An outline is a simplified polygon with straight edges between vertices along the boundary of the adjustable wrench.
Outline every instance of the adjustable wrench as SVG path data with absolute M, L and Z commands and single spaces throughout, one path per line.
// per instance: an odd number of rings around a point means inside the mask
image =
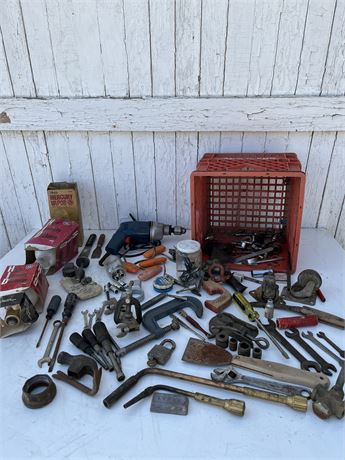
M 288 340 L 282 335 L 277 331 L 276 326 L 274 321 L 268 318 L 268 325 L 265 325 L 266 329 L 280 342 L 282 346 L 288 350 L 300 363 L 301 369 L 308 370 L 313 369 L 317 372 L 321 372 L 321 368 L 319 364 L 315 361 L 307 360 Z
M 231 366 L 224 368 L 215 368 L 211 374 L 212 381 L 214 381 L 232 384 L 236 384 L 237 383 L 254 387 L 286 395 L 287 396 L 297 396 L 295 395 L 306 397 L 310 399 L 312 391 L 306 387 L 290 385 L 249 376 L 241 374 Z
M 329 363 L 322 358 L 313 348 L 309 346 L 309 344 L 305 342 L 297 329 L 293 328 L 285 332 L 285 334 L 288 338 L 292 338 L 294 340 L 311 356 L 320 364 L 322 372 L 327 375 L 332 375 L 331 370 L 337 373 L 337 368 L 331 363 Z
M 317 333 L 318 338 L 322 338 L 338 352 L 340 356 L 344 359 L 345 357 L 345 351 L 343 350 L 330 339 L 328 338 L 324 332 L 321 331 Z
M 38 366 L 41 368 L 44 362 L 45 363 L 50 364 L 52 358 L 50 357 L 50 353 L 52 349 L 57 335 L 63 321 L 57 320 L 53 322 L 53 329 L 47 345 L 46 349 L 42 358 L 38 360 Z
M 302 332 L 302 336 L 312 342 L 327 354 L 330 356 L 339 363 L 340 366 L 343 366 L 345 362 L 344 360 L 334 353 L 328 348 L 318 340 L 316 339 L 311 331 L 306 331 L 308 332 Z

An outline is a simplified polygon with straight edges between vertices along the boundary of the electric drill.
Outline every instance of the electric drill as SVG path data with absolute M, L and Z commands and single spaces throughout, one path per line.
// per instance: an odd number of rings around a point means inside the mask
M 126 242 L 128 242 L 132 245 L 142 245 L 150 243 L 157 244 L 162 239 L 164 235 L 181 235 L 185 233 L 186 229 L 180 226 L 173 226 L 151 221 L 144 222 L 142 221 L 130 221 L 121 223 L 118 229 L 114 234 L 105 249 L 106 253 L 99 262 L 100 266 L 109 255 L 121 256 L 120 251 Z

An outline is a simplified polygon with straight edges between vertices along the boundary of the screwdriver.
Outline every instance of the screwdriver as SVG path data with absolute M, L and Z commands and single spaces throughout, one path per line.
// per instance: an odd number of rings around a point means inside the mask
M 105 324 L 101 321 L 94 323 L 93 330 L 97 339 L 98 343 L 100 343 L 105 351 L 107 356 L 110 360 L 116 373 L 117 379 L 119 381 L 125 380 L 125 376 L 122 370 L 120 360 L 116 355 L 113 350 L 112 345 L 112 341 L 109 333 L 107 329 Z
M 45 331 L 49 321 L 56 313 L 57 312 L 61 302 L 61 297 L 57 295 L 54 295 L 51 299 L 47 308 L 46 319 L 45 323 L 35 348 L 39 347 Z
M 109 370 L 113 370 L 112 364 L 108 359 L 106 354 L 105 353 L 105 352 L 101 346 L 98 342 L 96 337 L 90 328 L 87 328 L 82 331 L 82 336 L 87 343 L 91 346 L 97 355 L 101 358 L 103 362 L 107 364 Z
M 64 308 L 62 315 L 62 322 L 58 338 L 50 364 L 48 371 L 50 372 L 53 370 L 57 357 L 61 343 L 63 335 L 64 330 L 72 314 L 74 308 L 78 299 L 77 295 L 73 293 L 69 293 L 65 299 Z
M 259 316 L 258 312 L 256 312 L 252 306 L 242 294 L 238 292 L 233 293 L 233 298 L 237 304 L 246 315 L 250 321 L 255 321 L 260 329 L 269 337 L 271 341 L 285 358 L 287 359 L 291 358 L 289 356 L 276 339 L 270 334 L 262 323 Z
M 70 342 L 74 345 L 80 350 L 87 354 L 97 361 L 105 370 L 109 370 L 109 368 L 107 364 L 97 355 L 93 349 L 79 333 L 75 332 L 71 334 L 69 338 Z
M 177 313 L 184 318 L 192 325 L 197 329 L 203 333 L 208 339 L 209 335 L 205 329 L 203 329 L 201 325 L 194 319 L 187 314 L 184 310 L 181 310 L 177 312 Z

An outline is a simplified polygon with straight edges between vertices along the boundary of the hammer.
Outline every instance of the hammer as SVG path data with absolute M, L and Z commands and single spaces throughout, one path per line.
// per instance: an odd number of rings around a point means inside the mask
M 324 387 L 318 384 L 314 389 L 311 398 L 313 401 L 313 411 L 319 418 L 323 419 L 327 419 L 334 416 L 340 419 L 344 417 L 345 411 L 344 391 L 343 390 L 345 374 L 345 367 L 343 363 L 335 384 L 329 391 Z

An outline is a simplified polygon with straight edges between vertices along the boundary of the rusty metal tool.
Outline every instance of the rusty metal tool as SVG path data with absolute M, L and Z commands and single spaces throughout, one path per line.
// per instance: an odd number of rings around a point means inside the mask
M 75 306 L 77 302 L 78 298 L 75 293 L 69 293 L 65 299 L 64 308 L 62 315 L 62 320 L 59 335 L 57 341 L 48 371 L 50 372 L 53 370 L 58 354 L 62 339 L 64 330 L 68 322 L 72 315 Z
M 244 296 L 238 292 L 234 292 L 233 298 L 237 304 L 246 315 L 250 321 L 255 321 L 259 328 L 268 336 L 271 341 L 280 352 L 284 358 L 289 359 L 289 355 L 286 352 L 281 346 L 274 336 L 272 336 L 261 322 L 259 314 L 254 310 L 252 306 Z
M 288 304 L 284 302 L 280 302 L 275 304 L 275 309 L 278 309 L 286 311 L 293 312 L 303 315 L 314 315 L 318 317 L 319 322 L 332 326 L 343 329 L 345 329 L 345 319 L 343 318 L 327 312 L 313 308 L 305 306 L 296 306 Z M 259 302 L 252 302 L 251 305 L 256 308 L 264 308 L 266 303 Z
M 317 372 L 321 372 L 321 368 L 319 364 L 315 361 L 308 360 L 281 334 L 280 334 L 276 328 L 276 323 L 272 320 L 268 320 L 268 324 L 265 325 L 266 329 L 280 342 L 282 346 L 288 350 L 290 354 L 296 358 L 300 363 L 301 370 L 302 369 L 309 371 L 311 368 Z
M 97 394 L 100 384 L 102 373 L 102 369 L 98 367 L 96 363 L 92 358 L 82 355 L 71 355 L 66 352 L 61 352 L 57 359 L 58 363 L 69 365 L 67 374 L 59 370 L 53 377 L 58 380 L 63 381 L 73 386 L 79 390 L 91 396 Z M 90 375 L 93 381 L 92 388 L 87 387 L 79 381 L 84 375 Z
M 181 310 L 177 312 L 177 313 L 193 326 L 193 327 L 201 332 L 208 338 L 209 334 L 205 329 L 203 329 L 201 325 L 194 319 L 187 314 L 184 310 Z
M 182 360 L 193 364 L 219 366 L 232 364 L 234 366 L 260 373 L 273 379 L 299 385 L 305 385 L 312 388 L 319 384 L 329 386 L 329 380 L 323 373 L 313 373 L 300 369 L 278 363 L 242 356 L 234 356 L 229 352 L 218 346 L 210 343 L 206 343 L 196 339 L 190 338 L 183 355 Z
M 188 325 L 179 318 L 172 314 L 169 316 L 175 321 L 182 327 L 191 332 L 201 340 L 204 341 L 206 340 L 204 336 L 203 336 Z
M 116 355 L 113 349 L 112 344 L 112 340 L 110 339 L 110 335 L 107 329 L 105 324 L 101 321 L 94 323 L 93 329 L 93 333 L 94 332 L 98 342 L 101 345 L 110 361 L 111 361 L 113 367 L 118 381 L 121 381 L 125 379 L 125 376 L 122 370 L 120 358 Z
M 232 298 L 231 293 L 220 284 L 212 280 L 208 280 L 203 282 L 202 286 L 206 291 L 210 295 L 220 294 L 220 296 L 213 300 L 209 299 L 205 301 L 205 307 L 216 313 L 222 312 L 225 308 L 231 304 Z
M 336 383 L 330 390 L 318 385 L 314 390 L 311 397 L 313 401 L 313 405 L 312 405 L 314 413 L 321 419 L 327 419 L 333 416 L 339 419 L 343 418 L 345 413 L 345 408 L 344 393 L 343 389 L 344 385 L 345 371 L 344 372 L 345 367 L 343 365 L 337 378 Z
M 91 234 L 86 242 L 86 243 L 83 249 L 79 255 L 76 260 L 76 266 L 84 268 L 88 267 L 90 262 L 89 257 L 90 252 L 93 245 L 96 239 L 96 234 Z
M 302 332 L 302 337 L 308 339 L 336 361 L 337 361 L 340 366 L 344 365 L 345 361 L 337 355 L 334 353 L 322 343 L 318 340 L 315 337 L 311 331 L 306 331 L 308 332 Z
M 40 336 L 36 345 L 36 349 L 37 348 L 39 347 L 45 331 L 49 321 L 57 312 L 61 302 L 61 297 L 57 295 L 54 295 L 51 299 L 49 303 L 47 308 L 46 319 L 44 326 L 41 332 Z
M 102 248 L 104 244 L 105 240 L 105 234 L 101 234 L 98 239 L 96 247 L 92 253 L 91 256 L 91 258 L 100 258 L 102 253 Z
M 226 368 L 215 368 L 211 374 L 212 381 L 234 384 L 241 384 L 246 385 L 289 396 L 294 396 L 299 395 L 310 399 L 312 391 L 304 386 L 297 386 L 279 383 L 274 381 L 256 378 L 251 376 L 241 374 L 233 368 L 233 365 Z
M 60 320 L 56 320 L 53 324 L 53 329 L 44 353 L 44 356 L 40 359 L 38 361 L 38 365 L 41 369 L 43 363 L 47 363 L 49 365 L 51 361 L 50 353 L 53 347 L 56 338 L 62 323 Z
M 345 351 L 343 350 L 330 339 L 328 338 L 324 332 L 320 331 L 317 334 L 318 337 L 323 339 L 337 351 L 342 358 L 345 358 Z
M 165 385 L 157 385 L 148 387 L 136 396 L 122 406 L 126 409 L 139 401 L 151 395 L 158 390 L 163 390 L 181 395 L 186 396 L 200 402 L 220 407 L 233 414 L 234 415 L 243 416 L 245 411 L 245 405 L 244 401 L 233 399 L 222 399 L 214 397 L 201 393 L 195 393 L 174 387 L 169 386 Z
M 307 410 L 308 401 L 306 398 L 299 396 L 286 396 L 259 390 L 219 382 L 215 382 L 209 379 L 173 371 L 160 368 L 144 368 L 136 374 L 130 377 L 103 400 L 103 403 L 106 408 L 110 408 L 123 396 L 145 375 L 157 375 L 205 385 L 213 387 L 213 388 L 222 389 L 268 401 L 274 402 L 286 405 L 292 408 L 292 409 L 304 412 Z
M 311 347 L 309 345 L 301 336 L 298 330 L 294 328 L 287 331 L 285 331 L 285 335 L 289 338 L 291 338 L 303 348 L 309 355 L 313 357 L 315 361 L 319 363 L 321 367 L 321 371 L 326 375 L 332 375 L 331 371 L 336 372 L 337 368 L 333 364 L 326 361 Z

